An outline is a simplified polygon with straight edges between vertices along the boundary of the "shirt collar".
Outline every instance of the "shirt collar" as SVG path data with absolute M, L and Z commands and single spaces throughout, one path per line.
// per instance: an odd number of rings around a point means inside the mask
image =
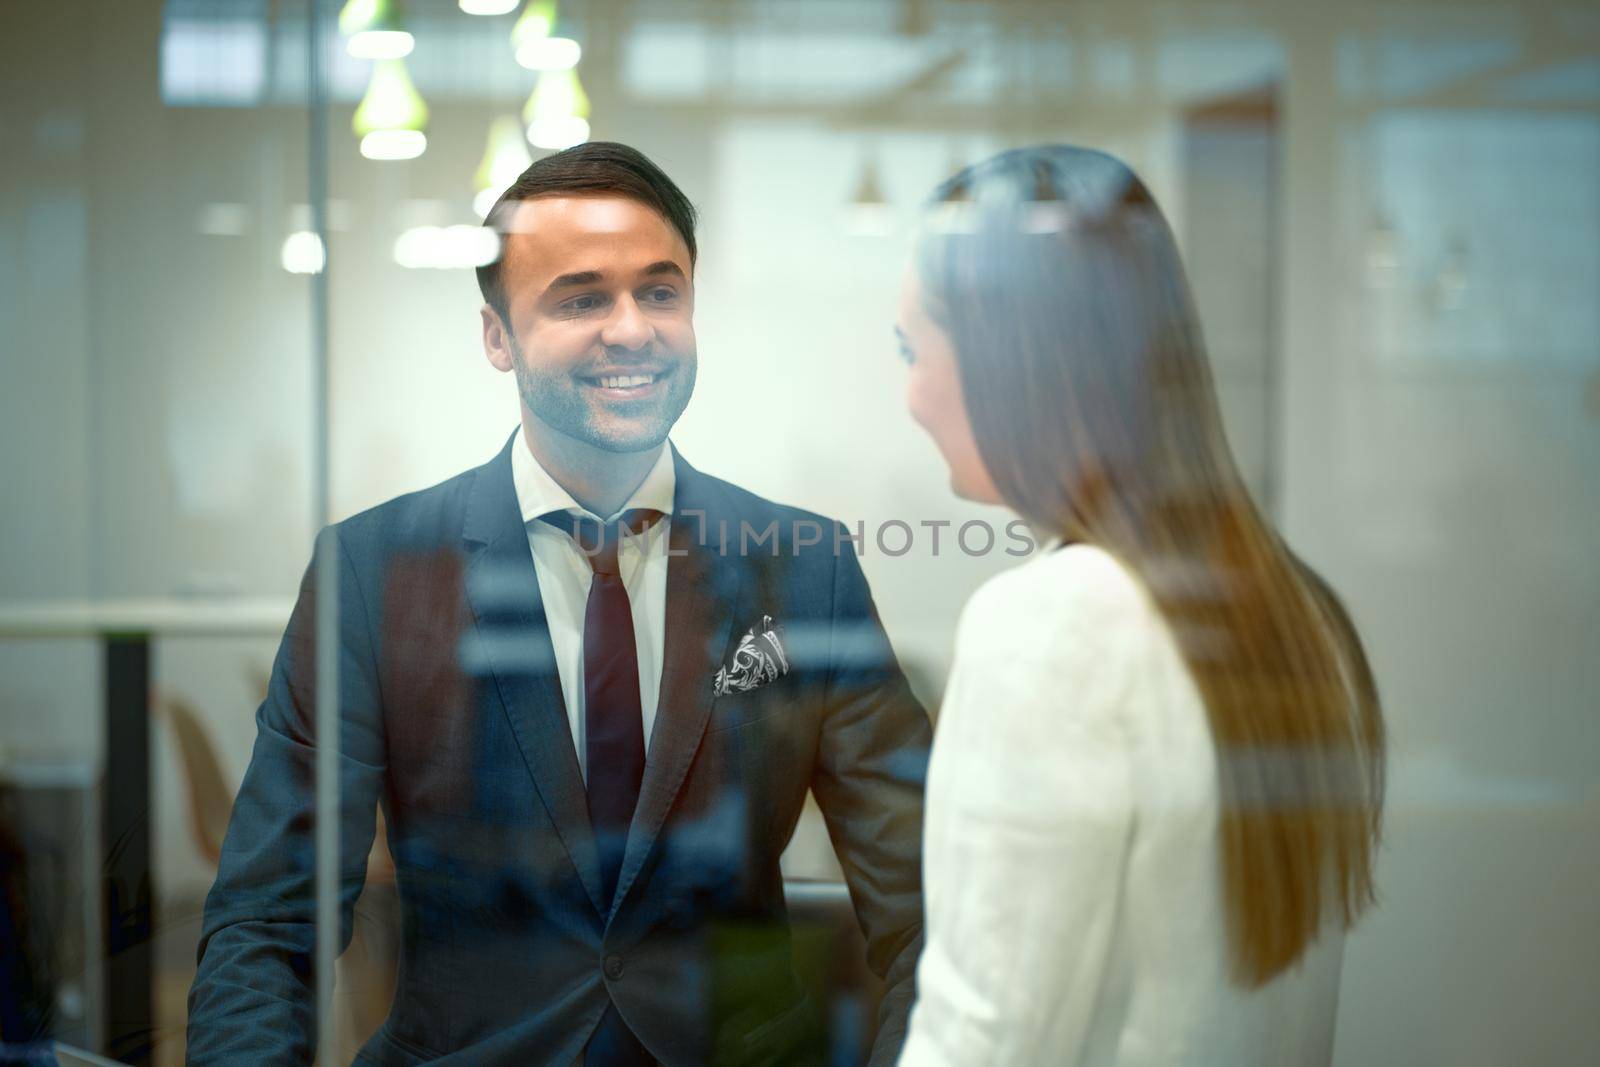
M 525 432 L 519 429 L 512 451 L 512 475 L 523 521 L 528 524 L 553 511 L 573 510 L 599 519 L 581 505 L 556 481 L 536 458 L 528 445 Z M 636 508 L 652 509 L 667 515 L 672 515 L 676 488 L 676 472 L 670 448 L 663 442 L 655 463 L 617 514 Z M 606 522 L 616 516 L 605 517 Z

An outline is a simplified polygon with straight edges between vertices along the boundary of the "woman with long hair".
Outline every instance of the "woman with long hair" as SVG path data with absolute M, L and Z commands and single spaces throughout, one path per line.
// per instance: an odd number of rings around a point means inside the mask
M 1045 550 L 982 586 L 963 611 L 929 774 L 925 854 L 926 942 L 903 1064 L 1324 1064 L 1329 1061 L 1344 933 L 1371 903 L 1385 764 L 1383 723 L 1373 678 L 1350 618 L 1329 588 L 1290 551 L 1252 501 L 1229 450 L 1190 292 L 1172 234 L 1148 190 L 1124 164 L 1096 150 L 1053 147 L 1010 151 L 958 173 L 936 192 L 918 239 L 898 318 L 911 413 L 940 447 L 958 495 L 1014 509 L 1036 533 Z

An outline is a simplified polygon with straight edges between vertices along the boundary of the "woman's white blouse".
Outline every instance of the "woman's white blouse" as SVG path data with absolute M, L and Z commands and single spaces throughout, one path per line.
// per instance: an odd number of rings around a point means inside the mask
M 927 788 L 925 847 L 926 943 L 917 974 L 918 994 L 901 1063 L 905 1067 L 944 1065 L 1316 1065 L 1330 1062 L 1343 936 L 1332 922 L 1296 967 L 1253 992 L 1231 984 L 1220 877 L 1215 756 L 1203 704 L 1170 631 L 1136 577 L 1100 548 L 1074 545 L 1043 554 L 985 584 L 968 603 L 958 627 L 955 659 L 937 726 Z

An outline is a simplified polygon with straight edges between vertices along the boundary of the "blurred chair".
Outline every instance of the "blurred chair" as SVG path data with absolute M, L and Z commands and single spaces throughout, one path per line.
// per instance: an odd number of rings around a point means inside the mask
M 342 1035 L 346 1046 L 341 1061 L 347 1063 L 387 1016 L 395 989 L 398 959 L 399 921 L 394 865 L 388 849 L 385 823 L 380 809 L 376 814 L 376 834 L 368 862 L 366 886 L 356 905 L 351 943 L 338 962 L 337 1002 L 343 1015 Z M 159 716 L 172 731 L 186 788 L 191 834 L 196 848 L 214 869 L 218 864 L 236 790 L 228 785 L 215 745 L 196 707 L 180 695 L 168 693 L 155 703 Z M 251 676 L 265 692 L 265 677 Z
M 156 704 L 159 713 L 170 726 L 176 744 L 187 791 L 190 828 L 196 848 L 213 868 L 219 863 L 222 844 L 231 812 L 233 792 L 226 783 L 216 749 L 207 733 L 195 708 L 181 696 L 169 695 Z
M 196 708 L 181 696 L 169 694 L 155 703 L 159 716 L 169 723 L 176 741 L 188 797 L 191 829 L 196 847 L 213 867 L 218 863 L 230 815 L 235 790 L 226 783 L 216 747 L 207 732 Z M 376 832 L 373 847 L 368 859 L 367 886 L 393 884 L 395 868 L 387 846 L 386 826 L 380 809 L 376 814 Z

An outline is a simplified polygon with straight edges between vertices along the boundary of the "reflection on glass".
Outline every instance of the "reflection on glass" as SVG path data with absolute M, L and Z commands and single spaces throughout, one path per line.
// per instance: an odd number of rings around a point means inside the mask
M 528 140 L 536 147 L 549 150 L 560 150 L 583 142 L 589 138 L 590 102 L 575 69 L 546 71 L 540 74 L 534 90 L 526 102 L 522 115 L 527 127 Z
M 400 10 L 402 0 L 348 0 L 339 16 L 339 30 L 346 38 L 346 49 L 351 56 L 359 59 L 386 60 L 398 59 L 412 53 L 415 43 L 413 35 L 403 27 Z
M 1422 9 L 1301 5 L 1291 16 L 1265 1 L 1071 9 L 1044 0 L 782 4 L 236 0 L 72 1 L 8 9 L 0 66 L 0 443 L 7 458 L 0 535 L 0 857 L 0 1044 L 50 1037 L 134 1063 L 181 1064 L 201 912 L 314 527 L 311 486 L 324 484 L 336 520 L 476 467 L 506 441 L 512 380 L 480 361 L 486 313 L 472 273 L 498 262 L 485 211 L 537 157 L 590 139 L 631 144 L 662 164 L 701 212 L 696 395 L 673 437 L 711 475 L 866 528 L 861 563 L 912 687 L 931 710 L 944 703 L 957 624 L 971 592 L 1018 561 L 961 539 L 965 523 L 994 515 L 954 498 L 900 396 L 884 336 L 911 233 L 975 236 L 981 219 L 961 196 L 919 215 L 927 191 L 971 162 L 1031 144 L 1083 143 L 1129 161 L 1167 213 L 1193 283 L 1227 439 L 1251 494 L 1291 545 L 1343 595 L 1370 651 L 1393 731 L 1388 832 L 1376 866 L 1380 904 L 1348 940 L 1340 977 L 1334 1064 L 1587 1062 L 1600 1039 L 1593 1001 L 1597 733 L 1600 471 L 1600 21 L 1585 3 L 1433 3 Z M 852 1064 L 876 1037 L 877 989 L 823 806 L 806 801 L 782 863 L 796 979 Z M 366 881 L 339 976 L 342 1062 L 409 1006 L 394 999 L 405 935 L 398 904 L 415 841 L 396 819 L 377 826 Z M 745 796 L 706 795 L 679 858 L 715 880 L 730 845 L 773 819 Z M 502 936 L 520 900 L 505 884 L 450 875 L 429 886 L 437 929 L 476 922 Z M 672 977 L 740 999 L 740 955 L 780 951 L 769 929 L 730 926 L 718 932 L 721 968 Z M 487 871 L 531 824 L 466 820 L 458 836 Z M 457 649 L 470 684 L 487 685 L 495 656 L 531 653 L 510 624 L 494 643 Z M 479 778 L 445 806 L 493 791 L 537 805 L 537 785 L 523 773 Z M 312 369 L 313 293 L 327 286 L 328 377 Z M 1045 239 L 1073 223 L 1045 202 L 1022 211 L 1018 230 Z M 801 660 L 838 633 L 790 626 L 781 648 Z M 398 739 L 419 767 L 444 749 L 421 732 Z M 374 633 L 429 636 L 399 607 Z M 771 698 L 765 687 L 715 697 L 719 713 Z M 312 161 L 321 158 L 331 200 L 312 211 Z M 316 62 L 326 94 L 308 118 L 307 71 Z M 473 969 L 503 974 L 487 933 Z M 313 395 L 326 390 L 331 422 L 314 433 Z M 376 616 L 399 586 L 364 589 Z M 762 609 L 732 624 L 759 643 Z M 325 429 L 332 452 L 317 470 L 311 442 Z M 1409 982 L 1421 958 L 1445 981 Z M 306 14 L 322 13 L 315 55 Z M 609 388 L 648 387 L 620 371 Z
M 429 114 L 427 106 L 413 84 L 404 63 L 398 59 L 384 59 L 375 63 L 367 90 L 352 119 L 352 127 L 360 139 L 360 154 L 373 160 L 404 160 L 416 158 L 426 149 L 427 140 L 424 132 Z

